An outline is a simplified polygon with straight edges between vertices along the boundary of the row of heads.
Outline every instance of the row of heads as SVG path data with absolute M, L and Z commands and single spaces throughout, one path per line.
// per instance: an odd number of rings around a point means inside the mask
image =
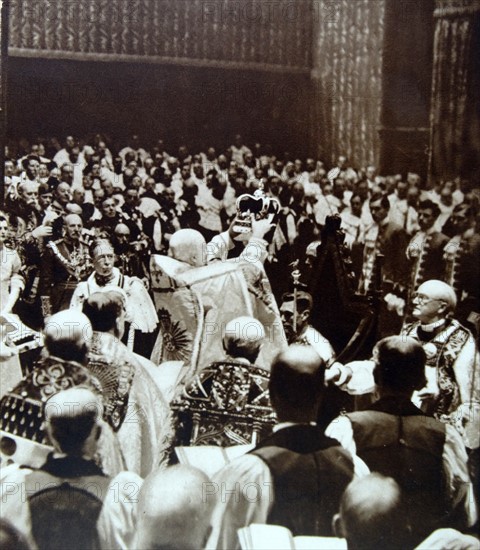
M 319 413 L 325 389 L 325 363 L 312 347 L 295 344 L 290 346 L 277 354 L 272 363 L 270 372 L 269 387 L 270 398 L 279 421 L 307 422 L 315 420 Z M 70 453 L 82 450 L 82 444 L 90 435 L 95 425 L 102 426 L 104 409 L 102 397 L 93 387 L 81 385 L 57 392 L 44 403 L 44 418 L 51 438 L 62 452 Z M 410 398 L 413 392 L 422 388 L 426 385 L 425 372 L 426 355 L 421 345 L 411 337 L 392 336 L 380 340 L 375 347 L 373 355 L 375 364 L 374 377 L 379 392 L 385 391 Z

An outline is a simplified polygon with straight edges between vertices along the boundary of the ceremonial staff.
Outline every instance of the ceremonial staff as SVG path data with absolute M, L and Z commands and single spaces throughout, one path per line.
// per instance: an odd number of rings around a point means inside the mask
M 299 260 L 297 259 L 290 265 L 295 269 L 292 271 L 293 287 L 293 299 L 294 303 L 293 320 L 293 330 L 296 337 L 297 334 L 297 290 L 300 283 L 299 283 L 301 273 L 298 268 Z

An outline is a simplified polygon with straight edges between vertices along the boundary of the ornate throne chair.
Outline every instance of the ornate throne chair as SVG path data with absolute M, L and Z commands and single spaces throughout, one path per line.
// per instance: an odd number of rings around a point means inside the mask
M 268 390 L 268 372 L 260 368 L 231 361 L 213 362 L 196 375 L 192 383 L 185 387 L 182 394 L 172 403 L 172 409 L 178 414 L 177 445 L 215 445 L 223 447 L 242 444 L 256 443 L 258 439 L 269 433 L 275 421 L 275 415 L 270 404 Z

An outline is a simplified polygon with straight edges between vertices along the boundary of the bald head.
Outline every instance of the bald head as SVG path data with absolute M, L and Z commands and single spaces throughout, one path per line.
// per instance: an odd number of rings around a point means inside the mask
M 115 226 L 115 228 L 114 232 L 116 236 L 130 236 L 130 231 L 129 227 L 126 224 L 120 223 Z
M 210 521 L 215 499 L 205 498 L 205 489 L 210 482 L 207 476 L 198 469 L 182 465 L 178 465 L 153 472 L 146 478 L 142 486 L 139 497 L 137 535 L 136 547 L 147 549 L 196 549 L 204 547 L 210 531 Z
M 324 382 L 325 365 L 323 361 L 312 347 L 300 345 L 291 345 L 284 351 L 278 354 L 272 364 L 269 387 L 271 401 L 280 421 L 305 422 L 315 421 L 323 392 Z
M 103 404 L 100 396 L 94 393 L 89 389 L 81 387 L 74 387 L 57 393 L 46 402 L 44 412 L 47 431 L 52 443 L 58 451 L 71 455 L 93 455 L 96 447 L 96 442 L 100 434 L 100 422 L 103 416 Z
M 30 192 L 38 191 L 39 185 L 38 183 L 29 181 L 21 182 L 18 186 L 18 191 L 22 194 L 24 194 Z
M 103 417 L 103 405 L 101 397 L 90 389 L 81 386 L 77 386 L 59 392 L 52 396 L 46 403 L 44 412 L 46 421 L 50 423 L 53 419 L 62 418 L 75 419 L 87 413 L 96 419 Z
M 117 245 L 121 245 L 123 247 L 127 246 L 130 240 L 131 233 L 129 227 L 122 223 L 120 223 L 115 226 L 114 234 Z M 117 250 L 117 253 L 121 252 L 121 250 Z
M 65 210 L 70 214 L 75 214 L 79 216 L 81 215 L 83 211 L 80 205 L 77 204 L 73 202 L 65 205 Z
M 259 321 L 252 317 L 242 316 L 229 321 L 225 327 L 223 338 L 223 345 L 226 353 L 232 357 L 239 357 L 248 359 L 251 363 L 255 363 L 259 353 L 262 344 L 265 338 L 265 331 L 263 326 Z
M 189 264 L 194 267 L 198 267 L 206 265 L 206 243 L 205 239 L 201 233 L 192 229 L 180 229 L 173 234 L 169 242 L 170 255 L 175 259 Z
M 49 355 L 54 356 L 69 361 L 74 361 L 85 364 L 88 351 L 88 343 L 91 337 L 92 329 L 89 319 L 82 313 L 76 310 L 68 309 L 57 313 L 51 316 L 46 323 L 44 330 L 45 340 L 45 345 Z
M 65 205 L 70 201 L 71 196 L 71 192 L 70 185 L 65 182 L 60 182 L 57 186 L 54 191 L 55 197 L 60 204 Z
M 393 541 L 397 545 L 405 528 L 405 520 L 402 512 L 401 493 L 400 488 L 394 479 L 376 473 L 372 473 L 365 477 L 354 479 L 347 487 L 341 501 L 339 518 L 335 524 L 336 535 L 346 537 L 348 548 L 379 548 L 389 546 Z
M 74 223 L 83 225 L 82 219 L 81 219 L 80 215 L 73 213 L 69 214 L 67 214 L 64 218 L 65 225 L 74 224 Z
M 273 369 L 278 365 L 283 365 L 294 373 L 309 375 L 314 374 L 324 367 L 321 360 L 313 347 L 295 344 L 290 346 L 284 351 L 278 354 L 273 364 Z

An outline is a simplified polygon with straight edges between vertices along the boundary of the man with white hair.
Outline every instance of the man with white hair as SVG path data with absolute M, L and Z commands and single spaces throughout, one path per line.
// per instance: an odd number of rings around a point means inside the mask
M 201 471 L 195 468 L 183 465 L 178 465 L 152 472 L 145 480 L 140 491 L 138 508 L 135 547 L 147 550 L 198 550 L 204 548 L 211 529 L 210 522 L 213 509 L 213 499 L 204 499 L 205 489 L 209 483 L 209 478 Z
M 18 187 L 18 196 L 11 200 L 7 197 L 5 207 L 11 218 L 16 219 L 15 239 L 19 247 L 19 252 L 27 265 L 37 264 L 39 255 L 38 248 L 42 243 L 44 238 L 52 235 L 52 226 L 47 222 L 48 217 L 42 220 L 42 214 L 38 202 L 38 198 L 39 184 L 34 182 L 21 182 Z M 27 280 L 26 295 L 24 292 L 24 299 L 28 295 L 29 285 Z M 36 269 L 32 271 L 32 280 L 34 276 Z
M 2 515 L 26 536 L 33 548 L 122 548 L 129 547 L 135 529 L 133 521 L 137 494 L 143 480 L 132 472 L 122 472 L 112 479 L 103 472 L 94 461 L 98 442 L 103 426 L 103 405 L 100 396 L 87 387 L 75 387 L 58 392 L 45 402 L 44 411 L 46 430 L 54 449 L 40 469 L 20 468 L 16 465 L 7 466 L 3 471 L 1 487 Z
M 156 363 L 171 360 L 183 360 L 190 365 L 192 374 L 200 367 L 216 360 L 222 349 L 222 335 L 219 329 L 234 317 L 245 315 L 257 318 L 266 328 L 267 337 L 257 364 L 268 365 L 279 347 L 286 344 L 278 310 L 263 264 L 267 254 L 267 243 L 263 237 L 273 225 L 266 219 L 258 220 L 252 219 L 252 230 L 248 237 L 248 242 L 239 258 L 227 259 L 229 247 L 219 236 L 207 244 L 201 233 L 193 229 L 182 229 L 175 232 L 170 239 L 169 257 L 153 254 L 150 269 L 154 296 L 161 327 L 151 358 Z
M 181 229 L 173 234 L 170 240 L 169 247 L 169 254 L 172 258 L 185 263 L 193 267 L 200 267 L 206 265 L 206 242 L 204 237 L 199 231 L 192 229 Z
M 443 422 L 455 425 L 464 436 L 465 445 L 471 449 L 479 447 L 478 411 L 480 406 L 480 384 L 478 370 L 480 361 L 477 346 L 471 332 L 452 317 L 457 303 L 456 295 L 452 287 L 440 280 L 430 280 L 419 286 L 413 297 L 413 308 L 412 315 L 418 320 L 403 327 L 401 336 L 414 338 L 421 344 L 426 354 L 426 363 L 425 367 L 426 385 L 421 389 L 413 394 L 413 402 L 425 412 Z M 356 361 L 343 367 L 342 372 L 344 377 L 342 388 L 354 395 L 373 392 L 375 385 L 373 373 L 374 361 Z
M 177 437 L 185 445 L 211 444 L 229 446 L 240 443 L 254 443 L 261 437 L 269 433 L 274 420 L 268 392 L 269 373 L 255 364 L 265 339 L 265 330 L 262 324 L 253 317 L 243 316 L 230 320 L 222 331 L 222 341 L 226 357 L 222 360 L 215 361 L 199 371 L 171 407 L 178 412 L 179 423 Z M 216 428 L 210 432 L 198 429 L 201 424 Z
M 170 240 L 170 254 L 173 258 L 185 262 L 194 267 L 204 266 L 208 263 L 217 260 L 225 261 L 228 256 L 228 251 L 234 248 L 233 237 L 238 234 L 233 229 L 234 223 L 230 230 L 214 237 L 207 245 L 204 237 L 200 232 L 192 229 L 182 229 L 174 233 Z M 267 254 L 266 249 L 268 244 L 264 239 L 265 234 L 273 227 L 269 220 L 266 219 L 262 220 L 252 220 L 252 230 L 247 239 L 245 248 L 240 258 L 253 263 L 258 261 L 263 264 Z
M 413 315 L 417 320 L 413 323 L 405 326 L 401 336 L 411 336 L 421 343 L 427 356 L 426 370 L 427 384 L 417 395 L 421 409 L 430 413 L 440 420 L 456 424 L 460 429 L 467 420 L 474 421 L 478 428 L 478 418 L 471 414 L 471 407 L 476 406 L 480 403 L 480 385 L 478 373 L 479 357 L 475 341 L 470 331 L 452 317 L 457 304 L 457 298 L 455 292 L 451 286 L 439 280 L 429 280 L 419 286 L 413 298 Z

